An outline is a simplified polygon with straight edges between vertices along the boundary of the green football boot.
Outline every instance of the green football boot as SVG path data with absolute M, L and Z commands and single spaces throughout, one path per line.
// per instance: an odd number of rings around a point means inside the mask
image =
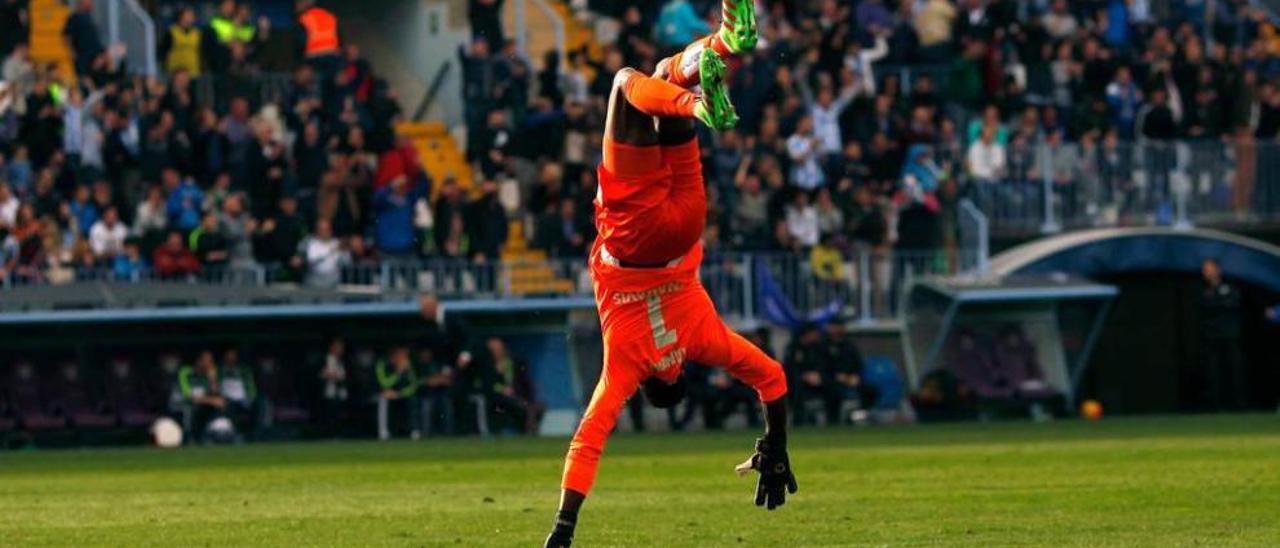
M 730 99 L 726 77 L 728 68 L 718 53 L 709 48 L 703 50 L 699 63 L 700 83 L 702 94 L 693 114 L 709 128 L 718 131 L 724 131 L 735 127 L 739 118 Z
M 739 54 L 754 49 L 758 40 L 755 6 L 754 0 L 722 0 L 722 23 L 719 32 L 719 37 L 732 53 Z

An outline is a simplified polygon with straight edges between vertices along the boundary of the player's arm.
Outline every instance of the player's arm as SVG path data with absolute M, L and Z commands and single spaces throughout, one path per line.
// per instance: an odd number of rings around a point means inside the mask
M 736 467 L 736 472 L 740 475 L 744 475 L 754 470 L 760 473 L 755 496 L 755 504 L 772 510 L 785 504 L 787 493 L 795 493 L 798 488 L 795 477 L 791 469 L 786 443 L 786 432 L 788 417 L 788 410 L 785 395 L 769 402 L 764 402 L 766 424 L 764 436 L 756 441 L 755 452 L 751 457 Z
M 787 449 L 787 432 L 788 414 L 786 378 L 781 365 L 740 335 L 725 328 L 725 334 L 729 337 L 728 348 L 730 353 L 725 369 L 732 375 L 755 389 L 764 408 L 765 422 L 764 435 L 756 441 L 755 454 L 734 469 L 742 476 L 755 469 L 760 474 L 757 486 L 755 500 L 756 505 L 772 510 L 784 504 L 787 493 L 795 493 L 798 487 L 790 465 Z
M 553 530 L 545 541 L 545 548 L 566 548 L 571 545 L 579 510 L 595 479 L 598 463 L 608 437 L 616 424 L 617 418 L 626 402 L 635 392 L 641 380 L 636 370 L 625 367 L 608 367 L 608 353 L 606 349 L 606 365 L 582 420 L 571 442 L 564 469 L 560 504 Z

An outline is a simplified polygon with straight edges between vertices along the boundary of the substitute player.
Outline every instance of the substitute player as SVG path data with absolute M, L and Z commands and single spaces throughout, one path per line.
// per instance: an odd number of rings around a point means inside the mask
M 688 360 L 723 368 L 755 389 L 765 408 L 766 429 L 752 457 L 735 469 L 742 475 L 754 469 L 760 473 L 755 502 L 771 510 L 784 504 L 786 493 L 797 491 L 786 450 L 786 381 L 780 365 L 722 323 L 697 274 L 703 254 L 700 239 L 706 220 L 706 197 L 694 119 L 717 131 L 733 127 L 738 119 L 728 98 L 723 55 L 744 51 L 756 44 L 753 0 L 725 0 L 721 30 L 659 64 L 658 72 L 653 78 L 625 68 L 616 75 L 610 98 L 596 206 L 597 237 L 589 261 L 605 345 L 603 372 L 569 449 L 562 480 L 562 495 L 555 525 L 544 546 L 570 547 L 580 507 L 593 484 L 600 455 L 626 401 L 640 388 L 656 407 L 672 407 L 684 397 L 683 364 Z M 684 88 L 699 83 L 701 96 Z

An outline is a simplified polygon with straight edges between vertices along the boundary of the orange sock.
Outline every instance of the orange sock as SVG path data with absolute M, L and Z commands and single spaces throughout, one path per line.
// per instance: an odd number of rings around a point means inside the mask
M 683 88 L 690 88 L 699 83 L 699 65 L 701 53 L 705 48 L 710 47 L 723 58 L 728 59 L 732 54 L 716 32 L 693 42 L 670 58 L 670 63 L 666 80 Z
M 698 99 L 696 95 L 686 89 L 662 79 L 649 77 L 634 71 L 621 86 L 621 90 L 628 102 L 645 114 L 657 117 L 669 117 L 692 118 Z

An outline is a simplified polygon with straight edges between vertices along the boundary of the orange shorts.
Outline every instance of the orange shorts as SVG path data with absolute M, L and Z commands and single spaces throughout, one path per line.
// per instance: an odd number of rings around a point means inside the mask
M 593 484 L 599 457 L 624 405 L 644 380 L 652 375 L 674 383 L 687 361 L 721 368 L 755 389 L 761 401 L 773 401 L 785 395 L 787 388 L 782 366 L 732 330 L 719 318 L 713 303 L 698 279 L 698 266 L 702 257 L 701 244 L 697 245 L 686 255 L 663 268 L 637 269 L 620 267 L 603 246 L 598 244 L 593 251 L 590 264 L 604 340 L 604 368 L 586 412 L 571 443 L 562 480 L 562 487 L 586 494 Z
M 636 146 L 617 143 L 607 138 L 604 143 L 606 161 L 598 168 L 599 189 L 595 203 L 596 214 L 595 219 L 600 240 L 606 243 L 610 251 L 623 261 L 644 264 L 662 263 L 685 254 L 701 237 L 705 227 L 707 208 L 699 145 L 695 139 L 676 146 Z

